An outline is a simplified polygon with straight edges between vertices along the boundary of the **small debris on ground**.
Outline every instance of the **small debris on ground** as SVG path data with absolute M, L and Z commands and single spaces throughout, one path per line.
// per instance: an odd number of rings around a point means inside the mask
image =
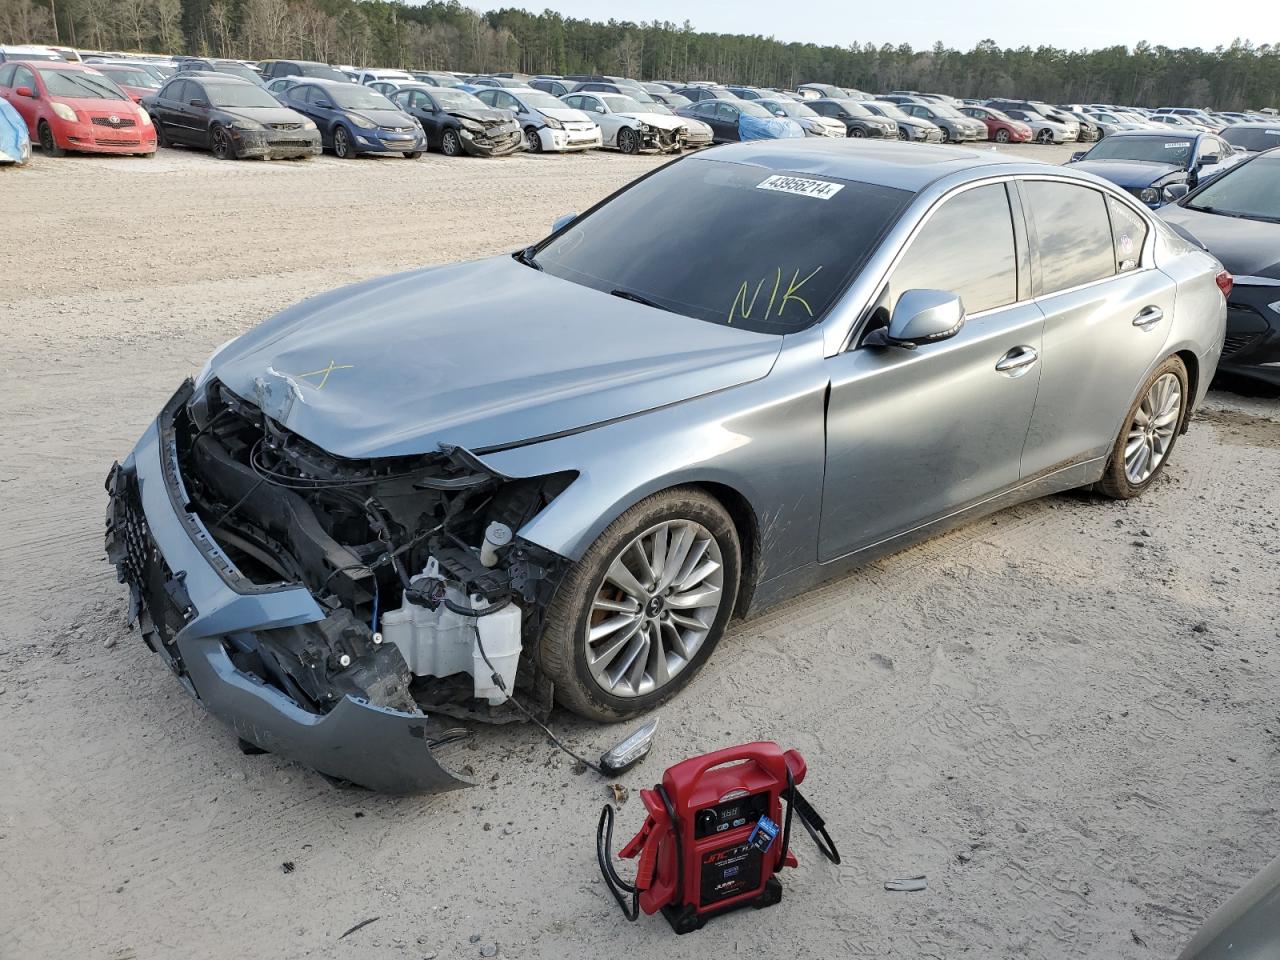
M 375 916 L 361 921 L 348 929 L 337 938 L 339 940 L 343 939 L 361 929 L 379 920 L 381 916 Z
M 486 958 L 492 958 L 497 956 L 498 952 L 498 943 L 487 943 L 480 948 L 480 956 Z
M 284 861 L 281 865 L 282 873 L 289 874 L 295 871 L 296 865 L 294 861 Z
M 1146 947 L 1147 945 L 1144 939 L 1140 936 L 1134 930 L 1130 930 L 1130 935 L 1132 940 L 1136 945 Z
M 613 797 L 615 804 L 619 807 L 625 803 L 629 795 L 628 789 L 624 786 L 618 783 L 612 783 L 607 786 L 612 792 Z
M 892 892 L 914 892 L 926 890 L 927 883 L 925 874 L 888 880 L 884 882 L 884 890 Z

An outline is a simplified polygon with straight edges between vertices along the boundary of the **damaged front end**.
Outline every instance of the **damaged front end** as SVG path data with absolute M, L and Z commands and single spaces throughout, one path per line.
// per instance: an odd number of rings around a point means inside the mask
M 520 717 L 507 697 L 514 689 L 534 712 L 549 712 L 553 691 L 532 654 L 566 561 L 514 535 L 574 479 L 570 473 L 524 479 L 502 477 L 460 447 L 420 456 L 354 460 L 335 457 L 291 431 L 214 379 L 199 388 L 184 383 L 123 465 L 115 465 L 108 479 L 107 553 L 130 590 L 145 639 L 196 697 L 254 747 L 288 756 L 333 777 L 392 793 L 447 789 L 471 783 L 460 771 L 446 769 L 437 757 L 468 734 L 447 717 L 503 723 Z

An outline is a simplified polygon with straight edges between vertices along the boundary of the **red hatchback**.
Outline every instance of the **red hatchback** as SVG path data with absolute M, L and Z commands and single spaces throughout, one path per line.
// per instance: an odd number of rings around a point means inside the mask
M 1032 128 L 1027 124 L 1014 119 L 999 110 L 983 106 L 965 106 L 960 109 L 967 116 L 983 121 L 987 128 L 989 140 L 1002 143 L 1031 141 L 1032 137 Z
M 156 149 L 156 135 L 149 116 L 119 87 L 95 68 L 86 65 L 45 61 L 14 61 L 0 64 L 0 96 L 9 102 L 26 121 L 32 141 L 38 142 L 46 156 L 61 156 L 67 150 L 102 153 L 153 155 Z

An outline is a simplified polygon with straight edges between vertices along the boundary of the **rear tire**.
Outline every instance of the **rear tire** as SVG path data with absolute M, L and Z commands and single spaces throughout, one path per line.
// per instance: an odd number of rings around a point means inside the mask
M 1122 428 L 1113 446 L 1106 470 L 1096 489 L 1105 496 L 1115 499 L 1130 499 L 1143 493 L 1159 476 L 1167 463 L 1183 427 L 1189 406 L 1188 377 L 1185 365 L 1178 356 L 1170 356 L 1147 378 L 1127 414 Z
M 58 146 L 50 125 L 45 121 L 40 121 L 38 128 L 38 137 L 42 151 L 48 157 L 65 157 L 66 151 Z
M 162 125 L 153 117 L 152 119 L 156 137 L 157 148 L 169 148 L 170 144 L 165 135 Z
M 538 655 L 542 668 L 554 682 L 557 702 L 580 716 L 603 722 L 619 720 L 651 709 L 680 692 L 712 654 L 735 607 L 741 567 L 741 548 L 731 519 L 721 504 L 698 488 L 682 487 L 660 492 L 631 507 L 610 524 L 566 575 L 548 609 Z M 636 576 L 624 591 L 610 572 L 621 564 Z M 611 619 L 626 620 L 625 625 L 588 639 Z M 657 590 L 642 571 L 647 568 L 657 575 Z M 661 552 L 650 538 L 657 531 L 663 545 Z M 668 565 L 652 562 L 658 552 Z M 693 603 L 714 596 L 704 607 Z M 698 576 L 708 564 L 715 569 Z M 587 658 L 590 645 L 595 665 Z M 610 681 L 611 671 L 620 678 Z

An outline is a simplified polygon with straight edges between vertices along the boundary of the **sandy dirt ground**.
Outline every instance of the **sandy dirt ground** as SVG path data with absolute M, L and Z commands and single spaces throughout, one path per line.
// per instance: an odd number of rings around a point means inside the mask
M 215 346 L 291 302 L 334 286 L 401 269 L 510 250 L 541 236 L 556 215 L 583 209 L 659 161 L 615 156 L 220 163 L 207 156 L 168 149 L 153 159 L 35 158 L 26 170 L 0 170 L 0 517 L 0 956 L 5 960 L 242 957 L 422 958 L 684 956 L 1143 958 L 1172 956 L 1206 914 L 1280 850 L 1280 634 L 1280 401 L 1215 391 L 1155 488 L 1127 505 L 1072 494 L 1022 506 L 879 563 L 732 629 L 699 679 L 663 711 L 656 753 L 622 781 L 634 792 L 683 756 L 759 737 L 800 748 L 811 764 L 806 792 L 831 823 L 845 863 L 826 865 L 801 833 L 781 907 L 731 916 L 677 941 L 660 917 L 626 925 L 597 875 L 592 831 L 607 790 L 523 726 L 481 732 L 469 754 L 482 785 L 467 792 L 403 799 L 335 789 L 311 772 L 269 756 L 242 756 L 231 733 L 190 700 L 125 623 L 125 593 L 102 556 L 103 478 L 177 386 Z M 556 716 L 559 729 L 596 754 L 621 733 Z M 925 893 L 886 893 L 885 879 L 926 873 Z M 643 819 L 634 795 L 619 811 L 620 843 Z M 1027 148 L 1024 153 L 1059 162 L 1069 150 Z

